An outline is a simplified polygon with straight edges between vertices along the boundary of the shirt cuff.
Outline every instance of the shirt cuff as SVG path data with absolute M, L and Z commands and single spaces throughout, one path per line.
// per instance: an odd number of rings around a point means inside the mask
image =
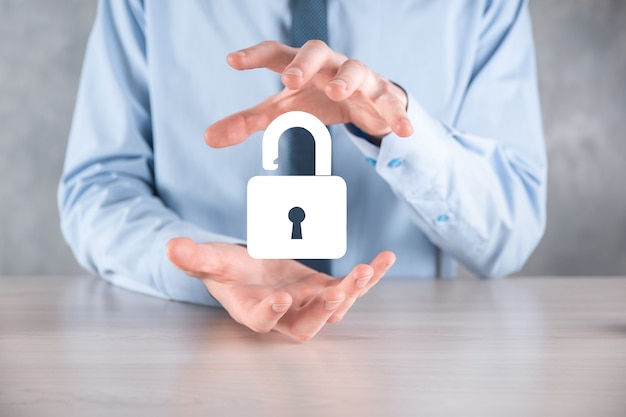
M 411 94 L 407 92 L 408 100 L 408 115 L 414 128 L 414 133 L 409 137 L 404 138 L 392 133 L 383 138 L 380 147 L 376 146 L 370 139 L 368 135 L 352 124 L 345 125 L 346 129 L 357 148 L 363 153 L 368 163 L 374 166 L 376 170 L 390 185 L 394 191 L 399 193 L 406 197 L 427 192 L 436 185 L 438 176 L 446 154 L 446 146 L 445 142 L 450 140 L 450 130 L 440 122 L 429 115 Z
M 483 246 L 483 240 L 473 229 L 466 219 L 459 215 L 459 208 L 451 206 L 454 200 L 450 198 L 450 164 L 454 164 L 453 149 L 454 145 L 453 130 L 428 114 L 414 97 L 408 92 L 409 105 L 407 111 L 415 132 L 409 137 L 400 137 L 392 132 L 383 139 L 379 148 L 363 137 L 346 127 L 353 141 L 365 156 L 367 161 L 388 184 L 396 196 L 412 209 L 414 222 L 427 234 L 433 243 L 440 246 L 456 236 L 463 236 L 464 240 L 478 250 Z
M 360 129 L 355 125 L 351 123 L 344 124 L 344 126 L 349 134 L 349 136 L 357 147 L 366 157 L 366 161 L 370 163 L 370 165 L 375 165 L 379 154 L 380 149 L 379 145 L 375 144 L 371 137 Z

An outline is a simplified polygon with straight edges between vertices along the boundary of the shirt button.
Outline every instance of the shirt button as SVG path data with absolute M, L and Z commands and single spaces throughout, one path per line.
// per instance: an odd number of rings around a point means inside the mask
M 387 164 L 389 168 L 396 168 L 401 166 L 402 164 L 402 159 L 398 158 L 395 158 L 391 160 Z
M 366 157 L 365 160 L 369 165 L 374 166 L 375 166 L 377 162 L 376 159 L 370 157 Z
M 449 215 L 444 213 L 439 215 L 436 220 L 438 222 L 447 222 L 449 219 Z

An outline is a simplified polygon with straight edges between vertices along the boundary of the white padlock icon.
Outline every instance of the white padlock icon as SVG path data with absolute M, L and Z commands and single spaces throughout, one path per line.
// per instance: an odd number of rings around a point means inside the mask
M 291 111 L 281 115 L 271 122 L 265 131 L 262 140 L 262 151 L 263 169 L 268 170 L 276 170 L 278 166 L 275 162 L 278 157 L 278 144 L 280 136 L 288 129 L 298 127 L 308 130 L 315 140 L 315 176 L 254 176 L 247 183 L 247 246 L 250 256 L 259 259 L 339 259 L 345 254 L 347 247 L 347 187 L 344 179 L 338 176 L 331 176 L 331 160 L 332 144 L 330 134 L 326 126 L 313 115 L 300 111 Z

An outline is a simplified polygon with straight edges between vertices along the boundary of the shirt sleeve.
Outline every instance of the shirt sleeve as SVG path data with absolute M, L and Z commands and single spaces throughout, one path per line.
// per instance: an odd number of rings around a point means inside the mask
M 208 232 L 182 220 L 155 195 L 149 88 L 148 84 L 142 4 L 138 1 L 101 1 L 87 48 L 63 172 L 58 191 L 58 199 L 62 232 L 80 264 L 116 285 L 154 296 L 209 305 L 218 305 L 201 282 L 176 269 L 166 257 L 165 249 L 168 239 L 185 235 L 197 241 L 216 241 L 237 243 L 235 239 Z
M 415 129 L 411 138 L 401 138 L 391 134 L 384 138 L 379 148 L 358 135 L 348 125 L 348 131 L 361 151 L 376 162 L 376 171 L 411 209 L 413 220 L 435 245 L 454 257 L 478 276 L 502 276 L 519 270 L 537 245 L 544 232 L 546 212 L 546 178 L 547 166 L 540 114 L 531 27 L 526 2 L 494 1 L 483 16 L 483 28 L 474 57 L 473 73 L 454 123 L 447 125 L 432 117 L 409 92 L 408 114 Z

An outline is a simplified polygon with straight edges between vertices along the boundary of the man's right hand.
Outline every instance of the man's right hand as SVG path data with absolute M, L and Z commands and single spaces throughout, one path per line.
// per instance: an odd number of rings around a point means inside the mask
M 187 238 L 176 238 L 169 241 L 167 247 L 167 256 L 174 265 L 189 275 L 201 280 L 213 297 L 215 297 L 236 321 L 257 332 L 267 332 L 275 330 L 301 341 L 308 340 L 318 333 L 325 323 L 340 321 L 356 300 L 363 295 L 379 281 L 396 260 L 392 252 L 380 252 L 369 265 L 361 264 L 356 266 L 344 277 L 336 279 L 326 274 L 318 272 L 294 260 L 262 260 L 251 258 L 243 246 L 223 243 L 196 243 Z

